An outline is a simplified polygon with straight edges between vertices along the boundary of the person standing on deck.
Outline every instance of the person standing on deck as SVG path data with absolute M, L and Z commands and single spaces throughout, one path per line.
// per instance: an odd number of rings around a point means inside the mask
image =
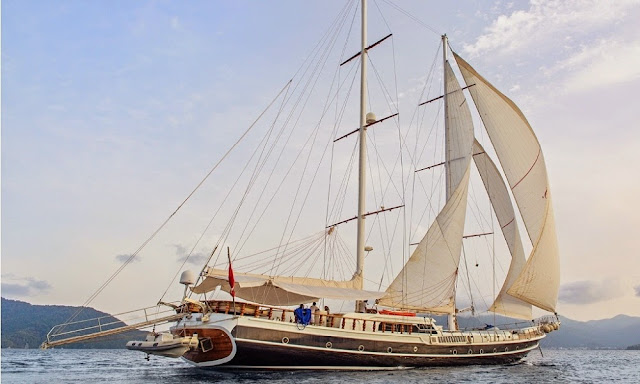
M 318 320 L 319 315 L 317 312 L 319 311 L 319 307 L 317 307 L 316 302 L 313 302 L 311 308 L 310 306 L 311 313 L 313 320 L 312 324 L 315 325 L 319 325 L 319 318 Z

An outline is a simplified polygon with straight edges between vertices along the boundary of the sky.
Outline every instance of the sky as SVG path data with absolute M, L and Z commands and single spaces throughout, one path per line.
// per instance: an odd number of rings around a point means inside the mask
M 6 1 L 2 1 L 1 236 L 2 296 L 40 304 L 81 305 L 169 215 L 293 76 L 346 2 L 104 1 Z M 459 2 L 403 1 L 392 2 L 415 17 L 409 18 L 385 0 L 370 3 L 370 42 L 394 32 L 393 55 L 411 52 L 398 95 L 417 93 L 424 79 L 414 73 L 426 75 L 442 33 L 448 34 L 452 47 L 522 108 L 542 144 L 552 189 L 561 257 L 561 283 L 558 313 L 577 320 L 608 318 L 620 314 L 640 316 L 640 255 L 635 241 L 640 229 L 640 130 L 636 91 L 640 84 L 640 0 L 472 1 Z M 208 220 L 223 187 L 233 182 L 233 169 L 222 169 L 195 199 L 197 204 L 165 229 L 91 305 L 113 313 L 155 304 Z M 237 163 L 251 151 L 243 146 L 230 159 Z M 194 259 L 201 263 L 211 249 L 198 247 Z M 174 283 L 169 290 L 178 296 L 182 288 Z M 268 239 L 272 234 L 266 231 L 257 238 Z M 345 46 L 355 54 L 356 44 Z

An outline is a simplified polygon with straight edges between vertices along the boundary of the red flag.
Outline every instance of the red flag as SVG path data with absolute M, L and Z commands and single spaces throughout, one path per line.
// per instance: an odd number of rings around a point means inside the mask
M 228 279 L 230 286 L 230 293 L 235 299 L 235 281 L 231 262 L 229 259 L 229 264 Z

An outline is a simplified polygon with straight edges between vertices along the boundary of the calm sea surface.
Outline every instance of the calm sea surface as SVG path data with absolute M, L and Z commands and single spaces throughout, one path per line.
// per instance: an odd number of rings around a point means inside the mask
M 252 382 L 279 383 L 339 383 L 343 384 L 355 382 L 380 383 L 531 383 L 598 383 L 603 382 L 640 383 L 640 351 L 554 350 L 543 350 L 544 358 L 535 350 L 521 363 L 504 366 L 476 366 L 456 368 L 437 368 L 374 372 L 319 372 L 315 371 L 287 372 L 220 372 L 194 368 L 178 359 L 170 359 L 153 357 L 147 362 L 142 353 L 128 350 L 9 350 L 3 349 L 1 353 L 1 383 L 212 383 L 248 383 Z

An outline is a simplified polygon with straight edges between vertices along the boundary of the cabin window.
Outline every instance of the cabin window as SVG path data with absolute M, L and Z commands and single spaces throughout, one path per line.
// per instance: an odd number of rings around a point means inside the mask
M 213 344 L 210 338 L 205 338 L 200 340 L 200 345 L 202 352 L 207 352 L 213 349 Z

